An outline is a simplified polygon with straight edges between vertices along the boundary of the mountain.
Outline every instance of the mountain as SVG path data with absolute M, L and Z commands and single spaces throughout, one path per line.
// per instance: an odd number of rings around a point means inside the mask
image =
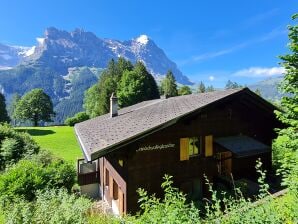
M 278 87 L 281 82 L 283 78 L 282 76 L 277 76 L 279 77 L 272 77 L 258 82 L 254 84 L 248 86 L 251 90 L 255 91 L 257 89 L 259 90 L 263 98 L 274 101 L 276 100 L 280 100 L 283 95 L 278 89 Z
M 81 29 L 77 29 L 71 32 L 61 30 L 51 27 L 46 30 L 43 37 L 37 39 L 37 45 L 32 47 L 20 47 L 0 45 L 0 91 L 4 93 L 9 101 L 13 93 L 23 94 L 28 91 L 34 88 L 43 88 L 46 93 L 50 95 L 55 106 L 55 110 L 57 114 L 55 122 L 60 123 L 67 117 L 72 115 L 82 110 L 83 99 L 85 90 L 97 82 L 98 78 L 103 70 L 111 59 L 116 59 L 121 56 L 129 60 L 134 63 L 139 60 L 145 64 L 149 72 L 159 81 L 169 69 L 173 72 L 178 83 L 185 84 L 192 84 L 186 76 L 184 76 L 175 63 L 168 59 L 164 51 L 157 46 L 152 39 L 145 35 L 126 41 L 120 41 L 111 39 L 99 38 L 90 32 L 86 32 Z
M 175 63 L 168 59 L 164 51 L 157 46 L 147 35 L 141 35 L 140 37 L 127 41 L 122 41 L 98 38 L 92 32 L 86 32 L 81 29 L 77 29 L 72 32 L 67 32 L 51 27 L 46 30 L 44 38 L 37 38 L 39 44 L 36 47 L 33 54 L 26 58 L 26 61 L 38 61 L 44 63 L 48 66 L 59 68 L 79 67 L 83 66 L 104 68 L 112 58 L 116 59 L 121 56 L 129 60 L 134 63 L 140 59 L 146 66 L 149 71 L 157 78 L 164 76 L 169 69 L 171 69 L 179 83 L 184 84 L 192 84 L 185 75 L 184 76 Z
M 5 45 L 0 43 L 0 70 L 5 70 L 14 67 L 22 62 L 24 58 L 29 56 L 33 53 L 34 49 L 35 48 L 16 46 L 11 46 Z

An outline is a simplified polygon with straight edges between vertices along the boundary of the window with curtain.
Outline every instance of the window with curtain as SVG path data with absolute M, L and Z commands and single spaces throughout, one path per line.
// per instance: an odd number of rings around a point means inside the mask
M 201 152 L 201 138 L 199 137 L 191 137 L 189 138 L 181 138 L 180 141 L 180 161 L 189 160 L 189 157 L 196 156 L 200 154 Z

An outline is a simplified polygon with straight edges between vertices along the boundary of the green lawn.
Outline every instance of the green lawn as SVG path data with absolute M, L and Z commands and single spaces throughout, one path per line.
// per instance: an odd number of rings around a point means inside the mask
M 64 159 L 75 163 L 78 158 L 83 158 L 82 152 L 76 139 L 73 127 L 65 126 L 55 126 L 51 127 L 26 127 L 16 128 L 19 130 L 25 131 L 29 133 L 33 138 L 40 146 L 42 149 L 46 149 L 50 151 L 55 155 Z

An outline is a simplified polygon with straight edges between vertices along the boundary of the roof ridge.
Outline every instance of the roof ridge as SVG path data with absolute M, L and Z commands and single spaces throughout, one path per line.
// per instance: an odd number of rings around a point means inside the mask
M 156 99 L 154 100 L 153 101 L 153 102 L 137 108 L 133 111 L 137 111 L 138 110 L 152 105 L 163 102 L 163 101 L 167 99 Z M 145 102 L 147 101 L 142 101 Z

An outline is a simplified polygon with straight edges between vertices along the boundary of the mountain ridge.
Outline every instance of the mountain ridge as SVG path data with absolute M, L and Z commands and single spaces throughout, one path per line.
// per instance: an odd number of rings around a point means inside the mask
M 166 73 L 170 69 L 173 73 L 178 83 L 190 85 L 194 84 L 178 69 L 176 64 L 167 57 L 163 50 L 156 45 L 154 41 L 144 34 L 130 40 L 121 41 L 108 38 L 100 38 L 91 32 L 87 32 L 82 29 L 76 29 L 70 32 L 58 29 L 54 27 L 50 27 L 45 30 L 44 37 L 37 38 L 37 45 L 30 47 L 23 47 L 27 50 L 15 60 L 20 64 L 36 62 L 43 63 L 48 66 L 55 67 L 59 69 L 64 69 L 64 73 L 68 67 L 80 67 L 84 66 L 93 67 L 105 68 L 110 60 L 121 57 L 125 58 L 133 63 L 137 61 L 142 61 L 150 73 L 159 81 Z M 0 61 L 0 66 L 14 67 L 17 63 L 8 64 Z
M 120 56 L 129 60 L 133 63 L 140 60 L 144 63 L 150 73 L 154 76 L 157 81 L 161 80 L 166 73 L 168 69 L 171 69 L 175 76 L 178 83 L 187 84 L 194 84 L 185 76 L 184 76 L 175 63 L 168 59 L 164 51 L 158 47 L 152 39 L 145 35 L 141 35 L 138 37 L 130 40 L 122 41 L 105 38 L 98 38 L 95 34 L 79 29 L 69 32 L 52 28 L 47 28 L 43 37 L 38 37 L 36 46 L 29 47 L 17 47 L 0 45 L 0 67 L 0 91 L 4 93 L 8 103 L 13 93 L 18 93 L 22 95 L 34 88 L 42 88 L 52 98 L 57 114 L 55 121 L 57 123 L 62 123 L 65 118 L 73 115 L 82 110 L 84 91 L 96 83 L 102 71 L 111 59 L 117 60 Z

